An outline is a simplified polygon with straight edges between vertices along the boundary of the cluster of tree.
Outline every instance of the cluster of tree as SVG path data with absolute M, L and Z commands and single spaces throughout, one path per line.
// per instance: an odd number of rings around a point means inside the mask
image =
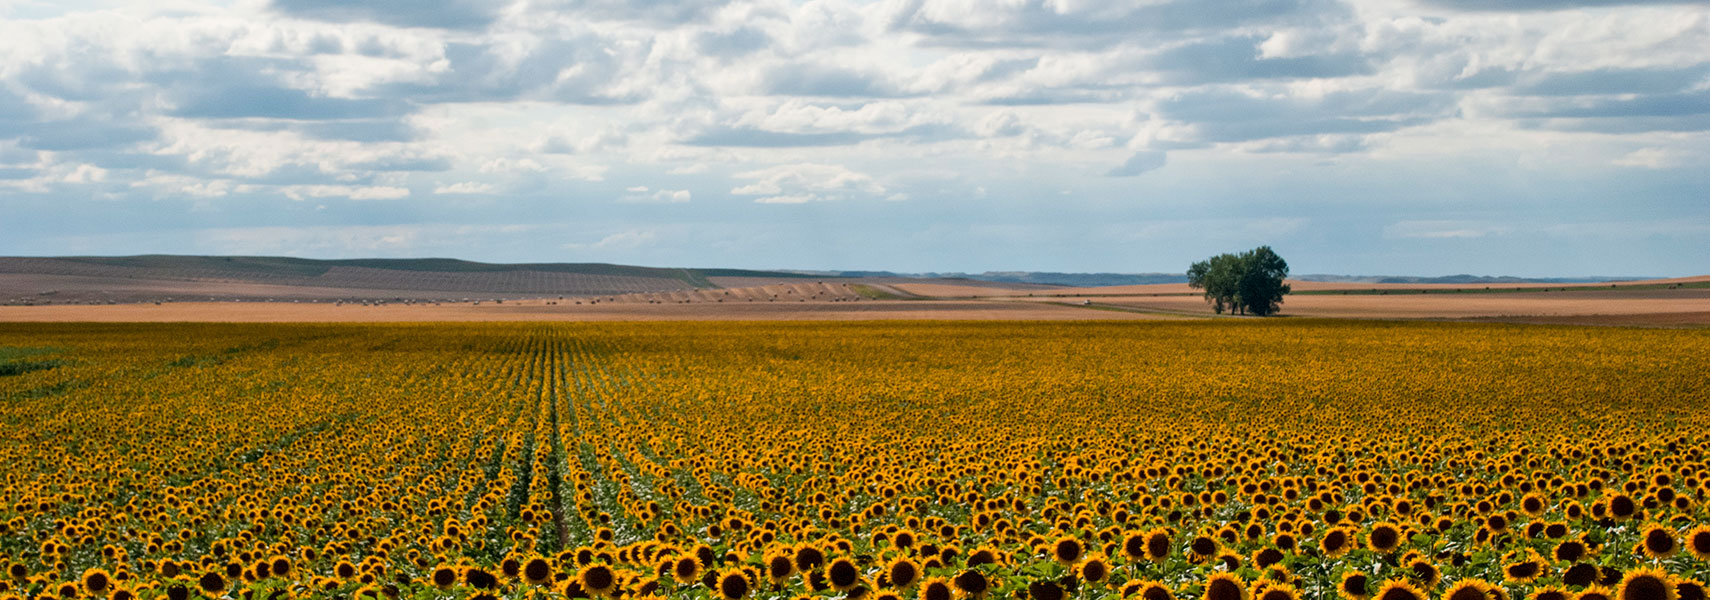
M 1190 287 L 1204 290 L 1204 298 L 1213 305 L 1217 313 L 1222 314 L 1226 309 L 1246 314 L 1264 316 L 1274 314 L 1279 310 L 1283 295 L 1290 293 L 1290 285 L 1283 283 L 1288 274 L 1288 264 L 1268 246 L 1263 246 L 1238 254 L 1223 254 L 1192 264 L 1187 272 Z

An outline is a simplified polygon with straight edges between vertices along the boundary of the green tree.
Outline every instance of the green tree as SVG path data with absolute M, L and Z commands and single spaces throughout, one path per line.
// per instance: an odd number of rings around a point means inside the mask
M 1190 287 L 1204 290 L 1204 298 L 1213 305 L 1217 313 L 1221 314 L 1226 309 L 1246 314 L 1264 316 L 1278 313 L 1283 296 L 1291 291 L 1290 286 L 1284 282 L 1288 274 L 1288 264 L 1267 245 L 1239 254 L 1222 254 L 1192 264 L 1187 271 Z

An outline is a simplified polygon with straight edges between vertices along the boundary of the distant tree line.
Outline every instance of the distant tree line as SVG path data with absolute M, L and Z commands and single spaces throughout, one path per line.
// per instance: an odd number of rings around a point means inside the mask
M 1237 254 L 1223 254 L 1191 264 L 1187 272 L 1190 287 L 1204 290 L 1204 298 L 1213 305 L 1217 313 L 1222 314 L 1226 309 L 1238 313 L 1265 316 L 1278 312 L 1284 295 L 1290 292 L 1290 285 L 1284 283 L 1289 271 L 1288 264 L 1267 245 Z

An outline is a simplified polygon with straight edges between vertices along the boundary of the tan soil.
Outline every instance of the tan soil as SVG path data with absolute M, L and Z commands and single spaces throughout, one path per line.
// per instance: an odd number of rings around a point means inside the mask
M 1697 315 L 1710 312 L 1710 289 L 1658 290 L 1538 292 L 1504 294 L 1490 293 L 1452 293 L 1389 295 L 1291 295 L 1283 302 L 1281 315 L 1302 317 L 1390 319 L 1493 319 L 1516 320 L 1535 318 L 1631 321 L 1635 324 L 1699 324 Z M 1088 299 L 1095 304 L 1174 313 L 1210 315 L 1215 313 L 1200 296 L 1112 296 Z M 1045 299 L 1012 299 L 1039 302 Z
M 738 320 L 1087 320 L 1168 318 L 1155 315 L 1040 304 L 982 301 L 864 301 L 856 302 L 786 302 L 651 304 L 635 302 L 591 305 L 551 304 L 539 301 L 469 304 L 390 304 L 371 306 L 356 304 L 233 302 L 99 305 L 95 306 L 0 306 L 0 321 L 184 322 L 189 321 L 244 322 L 608 321 Z

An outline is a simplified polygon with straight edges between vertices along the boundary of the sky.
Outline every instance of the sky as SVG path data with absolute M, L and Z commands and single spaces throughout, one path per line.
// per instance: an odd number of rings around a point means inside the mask
M 59 1 L 0 0 L 0 255 L 240 254 L 323 258 L 439 256 L 498 262 L 609 262 L 658 266 L 927 271 L 1177 272 L 1210 255 L 1270 244 L 1298 273 L 1557 276 L 1710 274 L 1710 5 L 1636 0 L 416 0 Z

